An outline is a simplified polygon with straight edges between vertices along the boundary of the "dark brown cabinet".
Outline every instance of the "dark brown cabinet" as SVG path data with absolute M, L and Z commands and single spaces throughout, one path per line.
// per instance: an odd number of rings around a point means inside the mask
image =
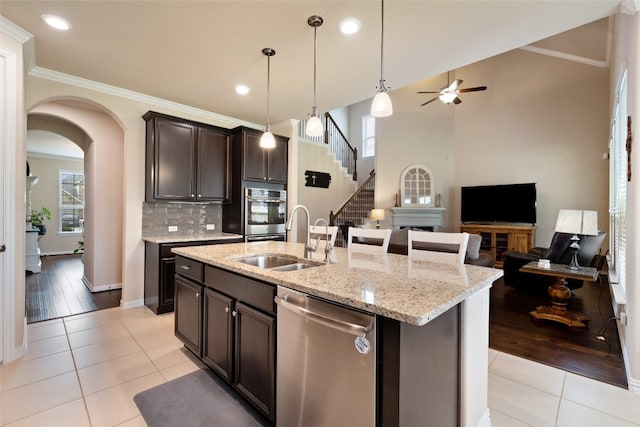
M 175 285 L 174 281 L 176 270 L 176 257 L 171 250 L 177 247 L 206 245 L 243 242 L 242 238 L 234 239 L 195 241 L 175 243 L 163 243 L 145 242 L 145 265 L 144 288 L 144 304 L 156 314 L 158 314 L 174 311 L 174 289 Z
M 262 132 L 247 128 L 241 127 L 235 129 L 235 137 L 239 138 L 240 142 L 235 142 L 236 149 L 241 148 L 241 152 L 239 158 L 242 159 L 242 179 L 244 180 L 265 182 L 277 184 L 286 184 L 287 180 L 287 158 L 288 152 L 287 147 L 288 139 L 279 136 L 275 136 L 276 142 L 276 147 L 272 149 L 265 149 L 260 147 L 260 140 L 262 136 Z
M 227 382 L 270 421 L 275 423 L 275 393 L 276 333 L 275 286 L 179 256 L 176 260 L 175 334 L 178 338 L 211 369 Z
M 175 334 L 191 352 L 200 357 L 201 356 L 202 330 L 202 298 L 203 286 L 180 276 L 176 276 L 175 281 Z
M 231 134 L 229 130 L 186 120 L 150 111 L 143 116 L 146 123 L 146 201 L 213 201 L 226 202 L 230 201 L 231 184 L 230 179 Z

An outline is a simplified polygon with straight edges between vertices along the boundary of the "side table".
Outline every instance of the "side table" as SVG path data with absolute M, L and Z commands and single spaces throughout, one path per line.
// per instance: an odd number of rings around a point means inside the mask
M 550 264 L 549 268 L 545 268 L 539 267 L 537 261 L 532 261 L 522 267 L 518 271 L 554 277 L 553 283 L 548 288 L 547 292 L 551 299 L 551 306 L 539 306 L 529 314 L 536 319 L 544 319 L 559 322 L 571 327 L 583 328 L 590 319 L 584 314 L 567 310 L 567 304 L 571 297 L 571 290 L 567 287 L 567 283 L 565 279 L 569 278 L 585 281 L 594 282 L 598 279 L 599 273 L 597 269 L 592 267 L 581 267 L 577 270 L 573 270 L 569 269 L 568 265 L 560 264 Z

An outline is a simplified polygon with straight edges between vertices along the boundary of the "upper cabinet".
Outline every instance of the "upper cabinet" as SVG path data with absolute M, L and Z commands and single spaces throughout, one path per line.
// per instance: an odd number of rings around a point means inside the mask
M 230 201 L 230 154 L 231 134 L 229 130 L 186 120 L 150 111 L 142 117 L 146 122 L 146 201 L 213 201 L 226 202 Z
M 278 184 L 286 184 L 287 180 L 287 145 L 288 139 L 280 136 L 274 135 L 276 142 L 276 147 L 272 149 L 265 149 L 260 146 L 260 140 L 263 132 L 243 127 L 239 127 L 234 130 L 235 136 L 239 140 L 235 142 L 236 149 L 241 148 L 242 170 L 242 179 L 249 181 L 257 181 Z

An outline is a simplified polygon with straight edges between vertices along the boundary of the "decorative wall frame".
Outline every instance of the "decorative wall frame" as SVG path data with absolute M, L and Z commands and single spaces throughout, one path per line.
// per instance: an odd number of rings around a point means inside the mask
M 434 207 L 435 197 L 433 174 L 425 165 L 419 164 L 413 164 L 405 169 L 402 173 L 400 179 L 400 207 Z

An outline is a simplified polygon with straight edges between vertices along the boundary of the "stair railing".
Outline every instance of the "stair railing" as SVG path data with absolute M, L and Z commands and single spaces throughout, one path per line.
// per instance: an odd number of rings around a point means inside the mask
M 349 221 L 353 222 L 355 226 L 363 225 L 364 219 L 369 217 L 370 212 L 374 207 L 375 181 L 375 171 L 371 171 L 370 175 L 367 179 L 341 207 L 335 212 L 331 211 L 329 217 L 329 222 L 331 226 L 335 225 L 342 226 Z M 342 232 L 338 232 L 334 246 L 339 247 L 346 247 L 346 242 Z
M 347 171 L 347 173 L 351 174 L 354 181 L 357 181 L 357 164 L 358 152 L 357 147 L 353 147 L 348 140 L 330 114 L 327 111 L 324 115 L 324 136 L 310 137 L 305 134 L 306 130 L 307 120 L 300 121 L 300 137 L 312 142 L 323 143 L 327 144 L 329 149 L 336 157 L 341 164 Z

